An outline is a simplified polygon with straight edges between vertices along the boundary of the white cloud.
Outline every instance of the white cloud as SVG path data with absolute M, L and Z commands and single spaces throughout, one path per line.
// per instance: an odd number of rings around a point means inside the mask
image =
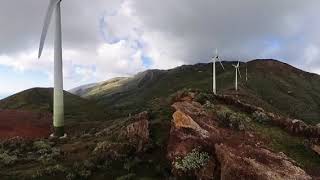
M 223 59 L 240 58 L 244 60 L 251 58 L 278 58 L 301 68 L 315 72 L 320 68 L 319 58 L 320 38 L 319 32 L 320 28 L 318 8 L 320 4 L 318 0 L 300 1 L 283 0 L 280 2 L 276 0 L 263 1 L 249 0 L 238 1 L 230 0 L 207 0 L 203 1 L 167 0 L 160 1 L 142 0 L 113 0 L 107 1 L 103 0 L 85 1 L 68 0 L 62 2 L 64 76 L 66 89 L 87 83 L 105 80 L 117 76 L 128 76 L 146 69 L 145 59 L 151 60 L 148 68 L 168 69 L 183 64 L 202 62 L 208 62 L 215 48 L 219 48 Z M 18 72 L 39 71 L 47 74 L 47 83 L 52 84 L 53 59 L 52 38 L 53 33 L 49 32 L 43 56 L 39 61 L 37 57 L 37 46 L 46 7 L 48 2 L 44 1 L 31 0 L 27 2 L 19 2 L 22 0 L 5 0 L 0 7 L 0 25 L 1 29 L 0 38 L 0 66 L 9 67 Z M 2 87 L 9 87 L 8 82 L 0 82 Z M 31 87 L 36 84 L 28 83 Z

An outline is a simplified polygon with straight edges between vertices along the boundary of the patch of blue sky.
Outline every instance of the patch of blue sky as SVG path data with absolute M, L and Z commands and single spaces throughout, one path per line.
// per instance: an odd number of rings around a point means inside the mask
M 10 95 L 17 92 L 18 91 L 34 87 L 50 87 L 50 82 L 46 73 L 39 71 L 34 70 L 24 71 L 19 71 L 15 70 L 12 68 L 0 65 L 0 88 L 1 86 L 0 92 L 0 96 L 3 97 Z
M 146 56 L 142 56 L 142 58 L 143 64 L 145 68 L 150 68 L 153 64 L 153 62 L 151 58 Z
M 23 80 L 21 79 L 27 80 L 31 80 L 36 83 L 40 83 L 45 82 L 49 79 L 48 78 L 47 74 L 41 71 L 36 70 L 18 71 L 13 69 L 13 68 L 5 66 L 1 66 L 0 64 L 0 78 L 10 80 L 8 79 L 17 80 Z

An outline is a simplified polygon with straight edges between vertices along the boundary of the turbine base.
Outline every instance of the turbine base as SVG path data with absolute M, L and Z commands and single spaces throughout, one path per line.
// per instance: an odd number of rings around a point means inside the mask
M 63 126 L 61 127 L 54 127 L 54 131 L 53 134 L 49 135 L 52 137 L 55 137 L 60 138 L 66 136 L 66 135 L 64 131 L 64 127 Z

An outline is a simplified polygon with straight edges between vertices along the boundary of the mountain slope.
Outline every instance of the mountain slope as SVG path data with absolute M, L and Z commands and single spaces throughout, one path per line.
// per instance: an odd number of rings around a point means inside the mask
M 272 111 L 293 117 L 305 120 L 306 122 L 315 124 L 320 122 L 320 83 L 320 76 L 300 70 L 289 65 L 279 61 L 266 59 L 267 60 L 254 60 L 247 63 L 241 63 L 240 70 L 242 73 L 242 77 L 239 81 L 240 91 L 235 93 L 234 89 L 234 68 L 230 65 L 235 62 L 223 62 L 226 69 L 224 71 L 217 65 L 217 83 L 218 93 L 236 95 L 242 100 L 265 108 Z M 185 88 L 192 88 L 210 91 L 212 86 L 212 64 L 204 64 L 186 65 L 169 70 L 150 70 L 140 73 L 133 77 L 117 81 L 117 84 L 110 87 L 110 83 L 105 84 L 101 83 L 92 87 L 85 93 L 77 94 L 83 97 L 95 100 L 104 105 L 107 111 L 120 113 L 125 112 L 127 113 L 136 112 L 145 107 L 148 107 L 150 103 L 158 103 L 153 101 L 158 98 L 165 98 L 178 90 Z M 248 70 L 248 82 L 245 81 L 245 69 L 246 65 Z
M 70 179 L 204 179 L 222 179 L 229 175 L 242 179 L 269 179 L 270 174 L 276 174 L 277 179 L 287 179 L 299 177 L 310 180 L 309 176 L 320 177 L 320 155 L 313 147 L 320 148 L 319 130 L 306 125 L 301 121 L 280 116 L 282 114 L 290 114 L 294 116 L 307 117 L 306 121 L 316 123 L 318 102 L 319 76 L 304 72 L 286 64 L 272 60 L 258 60 L 248 63 L 249 80 L 246 84 L 244 77 L 240 81 L 240 92 L 233 91 L 234 69 L 229 62 L 224 62 L 226 70 L 217 67 L 219 92 L 232 96 L 213 96 L 211 92 L 211 64 L 199 64 L 178 67 L 167 71 L 149 70 L 138 74 L 131 78 L 118 78 L 100 83 L 95 86 L 79 91 L 85 99 L 65 92 L 66 116 L 67 122 L 74 122 L 66 128 L 69 138 L 56 143 L 46 139 L 38 141 L 8 140 L 0 145 L 0 176 L 6 179 L 29 177 L 43 179 L 63 178 Z M 0 101 L 0 109 L 12 109 L 47 112 L 52 112 L 52 89 L 34 88 L 17 94 Z M 9 129 L 16 125 L 6 118 Z M 308 107 L 298 114 L 296 107 Z M 241 70 L 243 77 L 245 73 L 245 66 L 242 62 Z M 177 91 L 186 88 L 197 88 L 202 90 L 189 90 Z M 263 110 L 254 104 L 266 108 Z M 283 172 L 288 172 L 284 177 Z M 258 175 L 250 178 L 254 174 Z
M 53 98 L 53 93 L 52 88 L 33 88 L 21 92 L 6 98 L 0 101 L 0 109 L 24 110 L 40 112 L 52 112 Z M 68 92 L 64 92 L 65 108 L 65 115 L 68 120 L 67 122 L 74 121 L 97 120 L 101 120 L 105 119 L 105 115 L 103 109 L 94 102 L 80 97 L 72 94 Z

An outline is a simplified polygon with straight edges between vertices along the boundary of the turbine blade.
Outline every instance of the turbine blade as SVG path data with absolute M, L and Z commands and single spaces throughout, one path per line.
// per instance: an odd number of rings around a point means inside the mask
M 237 65 L 239 68 L 239 59 Z
M 222 63 L 220 58 L 218 58 L 219 62 L 223 69 L 224 71 L 225 69 Z
M 218 56 L 218 49 L 216 47 L 216 56 Z
M 43 48 L 47 33 L 49 25 L 50 25 L 50 23 L 52 15 L 57 3 L 60 1 L 58 0 L 50 0 L 49 7 L 48 5 L 47 13 L 45 18 L 44 25 L 43 27 L 41 36 L 40 41 L 38 56 L 38 58 L 40 58 L 42 53 Z
M 239 75 L 241 79 L 241 74 L 239 68 L 236 68 L 239 74 Z

